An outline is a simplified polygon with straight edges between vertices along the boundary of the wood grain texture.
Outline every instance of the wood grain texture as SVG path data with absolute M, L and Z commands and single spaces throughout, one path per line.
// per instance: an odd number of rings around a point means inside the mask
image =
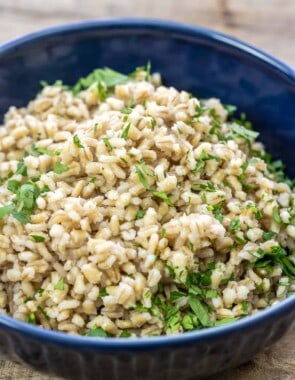
M 113 17 L 151 17 L 168 19 L 196 24 L 221 31 L 244 40 L 276 56 L 295 67 L 295 51 L 294 47 L 295 27 L 294 19 L 295 13 L 295 1 L 289 0 L 145 0 L 0 0 L 0 43 L 24 34 L 46 27 L 62 23 L 92 18 Z M 250 362 L 235 369 L 229 370 L 217 376 L 219 380 L 295 380 L 295 331 L 293 330 L 280 342 L 253 358 Z M 0 380 L 59 380 L 55 377 L 42 375 L 22 365 L 7 361 L 0 356 Z M 216 380 L 216 376 L 210 380 Z

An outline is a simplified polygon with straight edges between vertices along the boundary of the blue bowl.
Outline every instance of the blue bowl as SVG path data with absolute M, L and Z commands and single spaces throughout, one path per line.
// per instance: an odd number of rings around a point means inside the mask
M 192 26 L 157 20 L 118 19 L 114 20 L 90 21 L 51 28 L 15 40 L 0 47 L 0 119 L 10 105 L 22 106 L 37 93 L 40 79 L 52 82 L 60 78 L 67 84 L 71 84 L 97 67 L 108 66 L 116 70 L 127 73 L 150 60 L 154 71 L 162 72 L 165 83 L 191 92 L 203 98 L 214 96 L 219 98 L 225 103 L 234 104 L 247 115 L 261 133 L 261 139 L 272 154 L 286 163 L 290 176 L 295 175 L 294 157 L 295 135 L 295 74 L 294 70 L 272 57 L 240 41 L 216 32 Z M 0 350 L 11 358 L 19 359 L 39 370 L 54 373 L 69 379 L 151 379 L 188 379 L 205 377 L 224 369 L 245 362 L 258 352 L 278 340 L 292 325 L 295 315 L 295 296 L 255 315 L 225 326 L 171 336 L 129 339 L 123 338 L 96 338 L 73 336 L 46 330 L 0 315 Z

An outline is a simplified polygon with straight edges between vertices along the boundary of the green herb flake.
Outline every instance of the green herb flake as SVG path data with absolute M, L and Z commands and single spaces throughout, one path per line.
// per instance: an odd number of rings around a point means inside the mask
M 278 211 L 278 208 L 276 207 L 274 207 L 272 211 L 272 214 L 273 218 L 277 224 L 282 225 L 285 223 L 282 220 Z
M 38 243 L 43 242 L 45 241 L 45 237 L 38 235 L 30 235 L 34 241 Z
M 144 217 L 146 213 L 146 211 L 144 210 L 138 210 L 136 214 L 136 220 L 138 220 L 144 218 Z
M 210 181 L 206 181 L 208 182 L 198 183 L 193 183 L 192 186 L 192 192 L 198 192 L 202 191 L 211 192 L 215 192 L 216 190 L 213 183 Z
M 161 230 L 161 238 L 165 238 L 166 234 L 166 230 L 167 229 L 163 228 Z
M 81 142 L 78 136 L 76 135 L 73 136 L 73 141 L 75 145 L 79 148 L 84 148 L 84 147 Z
M 215 326 L 219 326 L 230 323 L 234 322 L 240 319 L 240 317 L 236 317 L 232 318 L 225 318 L 218 320 L 215 322 Z
M 131 337 L 131 333 L 130 333 L 126 330 L 124 330 L 124 332 L 123 330 L 119 336 L 119 338 L 126 338 Z
M 37 307 L 37 308 L 48 321 L 50 318 L 47 312 L 40 306 Z
M 190 331 L 195 329 L 195 327 L 193 319 L 191 315 L 189 314 L 185 314 L 183 318 L 181 323 L 185 331 Z
M 107 93 L 106 89 L 102 83 L 103 82 L 99 82 L 97 87 L 98 93 L 98 94 L 100 101 L 104 101 L 107 97 Z
M 55 287 L 56 291 L 57 290 L 63 291 L 64 289 L 64 281 L 61 277 L 56 284 Z
M 31 147 L 31 151 L 33 156 L 38 156 L 43 155 L 54 156 L 55 154 L 55 152 L 51 151 L 46 148 L 38 147 L 37 146 L 33 144 Z
M 237 109 L 238 108 L 234 105 L 226 104 L 228 105 L 223 105 L 223 106 L 227 112 L 229 114 L 227 115 L 231 115 L 234 114 Z
M 59 162 L 55 162 L 57 163 L 54 163 L 53 169 L 54 173 L 59 174 L 61 174 L 69 170 L 69 167 L 66 165 Z
M 186 297 L 187 295 L 187 294 L 181 291 L 171 291 L 169 300 L 172 302 L 173 302 L 179 299 L 179 298 Z
M 239 218 L 236 218 L 232 219 L 232 220 L 229 227 L 230 231 L 235 232 L 239 231 L 240 229 L 240 222 Z
M 271 239 L 275 236 L 276 236 L 276 232 L 270 231 L 265 232 L 265 230 L 262 235 L 263 240 L 266 241 L 270 240 Z
M 124 138 L 122 139 L 127 140 L 129 131 L 131 126 L 131 123 L 127 123 L 127 124 L 123 130 L 122 135 L 121 133 L 121 138 Z
M 181 314 L 178 306 L 174 306 L 170 304 L 168 304 L 165 317 L 166 321 L 165 322 L 165 331 L 170 330 L 173 332 L 178 330 L 181 325 Z
M 131 114 L 133 110 L 133 108 L 129 107 L 124 107 L 121 111 L 122 114 L 127 115 Z
M 99 295 L 100 298 L 107 296 L 108 294 L 106 290 L 106 288 L 102 288 L 101 290 L 100 288 Z
M 14 205 L 12 204 L 11 204 L 4 206 L 0 207 L 0 219 L 4 218 L 5 216 L 9 214 L 14 210 Z
M 40 288 L 39 287 L 36 291 L 36 294 L 40 296 L 41 297 L 42 297 L 45 290 L 46 289 Z
M 129 77 L 125 75 L 115 71 L 109 68 L 104 68 L 102 69 L 97 69 L 90 73 L 87 77 L 81 78 L 79 80 L 71 89 L 74 94 L 75 95 L 87 88 L 88 88 L 95 83 L 101 83 L 108 89 L 120 84 L 123 84 L 129 81 Z
M 160 199 L 165 202 L 168 206 L 173 207 L 174 207 L 174 205 L 170 199 L 169 200 L 169 195 L 164 192 L 157 191 L 153 191 L 152 195 Z
M 205 327 L 209 327 L 213 325 L 206 308 L 197 297 L 193 296 L 189 296 L 189 300 L 188 301 L 190 306 L 192 310 L 195 314 L 202 325 L 203 326 Z
M 26 321 L 28 323 L 36 325 L 36 317 L 35 313 L 31 312 L 26 316 L 25 322 Z
M 113 148 L 108 138 L 109 137 L 102 137 L 102 141 L 103 141 L 108 151 L 112 151 Z
M 236 123 L 232 123 L 231 126 L 232 131 L 236 133 L 235 134 L 249 141 L 251 141 L 259 136 L 259 132 L 256 132 L 252 130 L 248 129 L 243 126 Z
M 93 328 L 86 333 L 86 336 L 93 337 L 101 337 L 105 338 L 110 336 L 105 330 L 100 327 L 95 327 Z
M 153 177 L 154 175 L 153 171 L 141 160 L 138 164 L 135 165 L 135 170 L 137 174 L 140 181 L 145 189 L 148 190 L 150 189 L 150 186 L 148 181 L 146 177 L 149 176 L 149 177 Z
M 19 181 L 15 180 L 9 180 L 7 185 L 7 189 L 10 191 L 14 193 L 18 193 L 17 192 L 19 189 L 21 185 L 21 183 Z
M 23 160 L 18 162 L 17 167 L 16 174 L 19 174 L 23 176 L 27 176 L 27 169 L 26 165 L 25 165 Z

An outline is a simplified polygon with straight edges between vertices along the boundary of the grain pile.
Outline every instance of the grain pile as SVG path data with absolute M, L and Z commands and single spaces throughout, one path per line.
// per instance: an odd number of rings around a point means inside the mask
M 231 322 L 279 302 L 295 290 L 295 195 L 288 180 L 284 177 L 279 160 L 272 164 L 246 118 L 236 119 L 229 116 L 235 109 L 231 106 L 223 106 L 217 98 L 201 102 L 189 93 L 160 85 L 160 75 L 139 69 L 130 77 L 105 69 L 96 71 L 70 89 L 60 83 L 45 87 L 25 108 L 11 107 L 5 117 L 4 127 L 0 129 L 0 312 L 43 327 L 70 333 L 94 336 L 141 336 L 177 333 Z

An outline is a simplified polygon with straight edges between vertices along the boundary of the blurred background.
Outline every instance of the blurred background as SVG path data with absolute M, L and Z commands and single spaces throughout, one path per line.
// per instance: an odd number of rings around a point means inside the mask
M 169 19 L 203 26 L 221 31 L 240 38 L 261 48 L 290 64 L 295 66 L 295 49 L 293 49 L 295 33 L 295 0 L 290 0 L 0 0 L 0 43 L 20 35 L 56 24 L 92 18 L 121 17 L 149 17 Z

